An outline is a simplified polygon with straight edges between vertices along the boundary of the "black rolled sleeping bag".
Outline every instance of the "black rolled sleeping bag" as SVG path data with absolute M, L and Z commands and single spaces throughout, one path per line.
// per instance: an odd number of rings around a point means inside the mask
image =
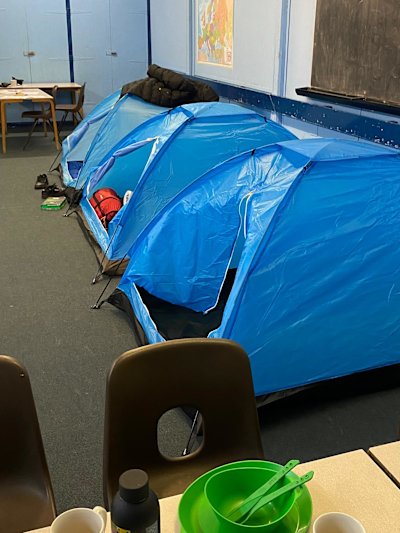
M 198 102 L 215 101 L 219 100 L 217 93 L 208 84 L 188 79 L 182 75 L 174 71 L 153 64 L 148 67 L 148 77 L 144 79 L 138 80 L 127 84 L 122 87 L 121 93 L 121 97 L 128 93 L 139 97 L 155 105 L 166 107 L 174 107 L 185 104 Z

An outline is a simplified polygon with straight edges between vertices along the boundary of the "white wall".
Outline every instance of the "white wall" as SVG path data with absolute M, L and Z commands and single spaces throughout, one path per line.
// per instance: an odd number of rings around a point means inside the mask
M 194 74 L 206 78 L 220 81 L 231 84 L 268 92 L 276 93 L 278 84 L 279 56 L 281 9 L 281 0 L 234 0 L 234 20 L 233 67 L 230 68 L 198 63 L 194 60 Z
M 189 38 L 190 18 L 190 8 L 188 0 L 152 0 L 150 9 L 151 27 L 152 62 L 161 66 L 186 74 L 190 73 L 190 42 Z
M 234 0 L 234 32 L 233 69 L 211 65 L 199 64 L 195 62 L 195 0 L 151 0 L 151 11 L 152 61 L 161 65 L 181 72 L 231 84 L 260 90 L 276 94 L 278 89 L 279 63 L 285 51 L 280 49 L 280 42 L 282 6 L 282 0 Z M 288 39 L 289 48 L 287 57 L 288 67 L 285 97 L 296 97 L 294 87 L 309 85 L 311 78 L 312 51 L 316 0 L 290 0 L 290 25 Z
M 286 73 L 285 97 L 295 99 L 304 99 L 296 94 L 295 89 L 301 87 L 310 86 L 311 80 L 313 50 L 314 38 L 314 26 L 317 0 L 291 0 L 290 4 L 288 38 L 287 65 Z

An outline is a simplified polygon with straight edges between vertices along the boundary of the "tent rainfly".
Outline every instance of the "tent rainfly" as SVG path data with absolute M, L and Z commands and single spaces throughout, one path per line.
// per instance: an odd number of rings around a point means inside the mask
M 66 137 L 62 144 L 61 173 L 64 185 L 68 187 L 73 186 L 85 158 L 93 140 L 106 117 L 117 101 L 119 97 L 119 91 L 110 95 L 100 102 L 76 127 L 71 134 Z
M 151 104 L 135 96 L 128 94 L 119 99 L 120 91 L 117 91 L 98 104 L 64 141 L 62 147 L 62 157 L 61 164 L 63 185 L 77 190 L 81 189 L 95 167 L 101 163 L 103 157 L 130 131 L 150 118 L 166 110 L 166 108 Z
M 323 139 L 305 139 L 277 143 L 242 154 L 219 165 L 188 186 L 154 218 L 137 240 L 130 253 L 131 259 L 119 286 L 107 301 L 131 313 L 139 341 L 152 343 L 174 338 L 206 336 L 231 339 L 240 343 L 250 356 L 256 396 L 295 388 L 323 380 L 400 362 L 400 292 L 399 285 L 400 263 L 400 156 L 398 151 L 361 142 Z
M 184 188 L 217 164 L 248 149 L 283 140 L 294 139 L 294 135 L 278 124 L 253 111 L 234 104 L 214 102 L 183 105 L 154 117 L 135 129 L 120 142 L 86 182 L 80 205 L 85 222 L 90 230 L 95 242 L 99 244 L 107 259 L 111 261 L 120 260 L 127 256 L 132 245 L 143 230 L 160 211 Z M 107 231 L 97 216 L 89 201 L 95 191 L 104 187 L 112 187 L 122 198 L 127 190 L 133 191 L 131 198 L 121 209 L 110 223 Z

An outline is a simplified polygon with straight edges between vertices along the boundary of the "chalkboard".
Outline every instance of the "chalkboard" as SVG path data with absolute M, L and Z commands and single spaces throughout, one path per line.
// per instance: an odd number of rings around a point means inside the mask
M 312 73 L 312 89 L 329 91 L 345 95 L 359 97 L 392 105 L 400 105 L 400 0 L 317 0 Z

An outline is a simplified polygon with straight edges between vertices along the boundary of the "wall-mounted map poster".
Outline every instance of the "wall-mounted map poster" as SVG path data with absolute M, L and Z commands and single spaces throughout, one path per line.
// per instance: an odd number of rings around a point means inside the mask
M 233 10 L 234 0 L 197 0 L 197 36 L 197 62 L 232 68 L 233 64 Z

